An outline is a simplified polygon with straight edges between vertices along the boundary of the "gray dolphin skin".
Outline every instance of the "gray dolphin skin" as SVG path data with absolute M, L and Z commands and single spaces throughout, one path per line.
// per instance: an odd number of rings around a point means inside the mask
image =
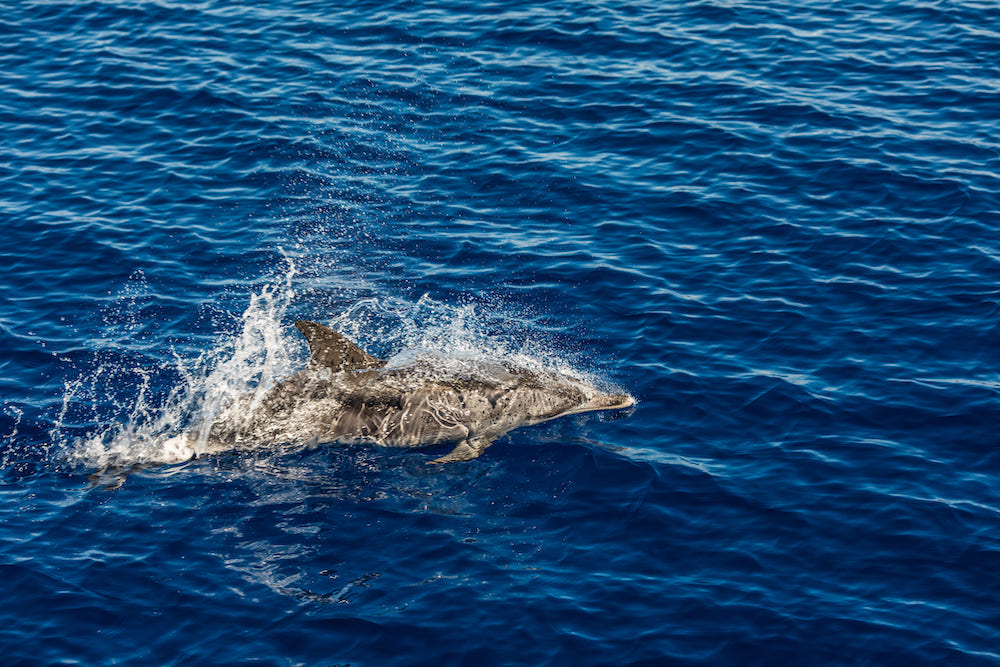
M 590 384 L 550 371 L 529 370 L 505 361 L 493 362 L 427 357 L 399 367 L 386 367 L 386 362 L 369 355 L 343 335 L 323 325 L 305 320 L 295 323 L 308 342 L 311 358 L 306 368 L 273 387 L 262 398 L 242 397 L 226 408 L 212 424 L 207 433 L 208 443 L 214 451 L 256 448 L 266 444 L 367 443 L 392 447 L 414 447 L 455 442 L 454 450 L 430 463 L 465 461 L 478 457 L 493 441 L 513 429 L 570 414 L 627 408 L 635 403 L 629 395 L 602 393 Z

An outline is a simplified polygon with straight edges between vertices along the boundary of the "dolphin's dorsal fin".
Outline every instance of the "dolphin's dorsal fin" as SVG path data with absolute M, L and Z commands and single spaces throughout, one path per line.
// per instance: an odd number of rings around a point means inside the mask
M 307 340 L 309 346 L 312 364 L 330 368 L 337 372 L 382 367 L 386 363 L 368 354 L 340 333 L 321 324 L 301 319 L 294 324 Z

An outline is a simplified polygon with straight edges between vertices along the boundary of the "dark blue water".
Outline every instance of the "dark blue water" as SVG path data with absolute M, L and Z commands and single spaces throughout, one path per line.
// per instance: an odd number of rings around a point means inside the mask
M 0 647 L 5 665 L 351 665 L 998 664 L 1000 655 L 1000 9 L 991 2 L 479 2 L 14 1 L 0 16 L 0 498 Z M 300 317 L 335 325 L 378 356 L 410 349 L 519 358 L 577 371 L 632 393 L 640 404 L 622 420 L 584 414 L 510 432 L 473 462 L 428 466 L 447 449 L 401 450 L 356 445 L 268 449 L 159 466 L 163 440 L 210 416 L 240 392 L 273 384 L 306 363 L 306 350 L 291 324 Z

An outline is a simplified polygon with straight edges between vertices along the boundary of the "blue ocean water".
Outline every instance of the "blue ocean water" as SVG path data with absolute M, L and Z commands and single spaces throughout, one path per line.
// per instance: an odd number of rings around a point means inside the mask
M 0 18 L 0 263 L 0 582 L 0 644 L 4 665 L 357 665 L 994 664 L 1000 662 L 1000 93 L 1000 7 L 966 0 L 846 2 L 450 1 L 14 0 Z M 446 449 L 402 450 L 356 445 L 266 449 L 159 465 L 162 443 L 244 391 L 273 384 L 303 365 L 308 353 L 291 324 L 302 317 L 334 325 L 376 355 L 418 350 L 528 359 L 590 375 L 639 399 L 630 415 L 578 415 L 510 432 L 474 461 L 427 466 Z M 108 466 L 132 474 L 111 479 L 89 475 Z

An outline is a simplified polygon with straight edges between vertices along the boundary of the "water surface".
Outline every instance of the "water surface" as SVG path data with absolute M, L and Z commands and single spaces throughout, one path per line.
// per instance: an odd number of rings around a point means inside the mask
M 346 2 L 274 0 L 249 6 L 220 0 L 17 2 L 4 14 L 0 66 L 0 265 L 0 495 L 1 643 L 5 664 L 293 665 L 994 664 L 1000 661 L 998 448 L 1000 281 L 1000 8 L 985 2 L 754 3 L 732 2 Z M 276 383 L 305 364 L 307 351 L 291 324 L 300 317 L 329 323 L 381 358 L 413 350 L 454 356 L 511 357 L 577 372 L 635 395 L 640 403 L 624 420 L 580 415 L 509 433 L 473 462 L 429 467 L 446 449 L 400 450 L 364 446 L 286 447 L 136 468 L 116 491 L 87 481 L 103 465 L 150 462 L 164 439 L 214 414 L 237 394 Z

